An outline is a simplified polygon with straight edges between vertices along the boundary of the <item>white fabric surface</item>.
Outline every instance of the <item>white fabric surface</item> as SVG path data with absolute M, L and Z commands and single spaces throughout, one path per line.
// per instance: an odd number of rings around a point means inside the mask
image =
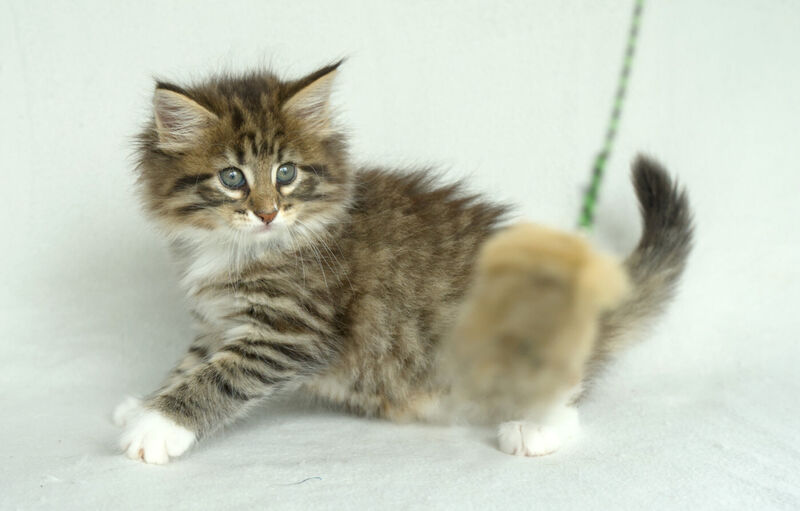
M 119 456 L 109 412 L 125 394 L 150 392 L 190 341 L 189 317 L 164 245 L 140 213 L 134 196 L 130 137 L 147 114 L 153 74 L 181 79 L 222 68 L 241 69 L 265 61 L 294 76 L 342 55 L 352 56 L 341 72 L 337 95 L 359 161 L 442 165 L 450 177 L 467 177 L 473 189 L 520 204 L 520 215 L 565 228 L 572 227 L 593 155 L 600 143 L 615 85 L 631 2 L 377 2 L 127 2 L 29 2 L 6 0 L 0 4 L 0 146 L 3 167 L 0 267 L 0 509 L 175 509 L 255 507 L 274 509 L 592 509 L 800 509 L 800 421 L 799 417 L 800 193 L 800 2 L 648 1 L 629 97 L 598 213 L 597 241 L 620 252 L 631 249 L 639 229 L 626 165 L 640 148 L 657 156 L 688 186 L 697 217 L 697 245 L 678 300 L 651 335 L 614 364 L 581 409 L 585 433 L 577 444 L 544 459 L 521 459 L 499 453 L 489 430 L 389 424 L 305 406 L 292 399 L 265 408 L 163 468 L 136 463 Z

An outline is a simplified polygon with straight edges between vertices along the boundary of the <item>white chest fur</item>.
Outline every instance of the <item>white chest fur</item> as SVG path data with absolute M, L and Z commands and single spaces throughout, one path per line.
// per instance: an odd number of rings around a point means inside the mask
M 238 273 L 237 264 L 240 258 L 233 246 L 220 243 L 205 243 L 184 251 L 181 258 L 185 268 L 184 275 L 181 282 L 189 295 L 194 295 L 200 289 L 211 282 L 217 281 L 232 280 Z
M 177 249 L 179 260 L 185 269 L 181 281 L 193 308 L 203 321 L 217 327 L 230 326 L 231 316 L 242 311 L 247 305 L 246 300 L 236 294 L 236 282 L 240 277 L 240 271 L 252 258 L 236 244 L 219 240 L 208 240 L 189 246 L 184 246 Z

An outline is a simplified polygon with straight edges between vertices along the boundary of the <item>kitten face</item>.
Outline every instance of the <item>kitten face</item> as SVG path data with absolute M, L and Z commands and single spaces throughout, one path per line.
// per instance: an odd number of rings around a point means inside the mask
M 187 89 L 160 82 L 154 94 L 154 121 L 139 138 L 140 180 L 146 205 L 171 236 L 180 239 L 214 238 L 222 241 L 283 247 L 314 242 L 313 238 L 344 212 L 350 198 L 351 184 L 344 137 L 332 127 L 328 102 L 336 64 L 322 69 L 300 80 L 284 82 L 267 73 L 256 74 L 237 79 L 217 78 Z

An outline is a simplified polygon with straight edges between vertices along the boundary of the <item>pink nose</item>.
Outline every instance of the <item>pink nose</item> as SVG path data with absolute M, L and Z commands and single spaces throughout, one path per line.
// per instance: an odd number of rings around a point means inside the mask
M 278 214 L 278 209 L 269 212 L 259 211 L 254 212 L 256 215 L 261 218 L 264 223 L 267 224 L 271 223 Z

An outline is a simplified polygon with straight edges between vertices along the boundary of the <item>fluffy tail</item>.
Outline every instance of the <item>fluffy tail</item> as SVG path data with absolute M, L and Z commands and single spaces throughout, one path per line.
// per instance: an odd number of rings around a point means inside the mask
M 691 212 L 685 191 L 677 186 L 658 163 L 640 155 L 633 165 L 632 179 L 639 202 L 643 221 L 643 233 L 637 247 L 624 263 L 632 284 L 632 293 L 622 304 L 602 317 L 594 352 L 589 362 L 588 372 L 590 376 L 602 368 L 611 355 L 626 345 L 664 309 L 672 297 L 685 267 L 692 245 L 693 229 Z

